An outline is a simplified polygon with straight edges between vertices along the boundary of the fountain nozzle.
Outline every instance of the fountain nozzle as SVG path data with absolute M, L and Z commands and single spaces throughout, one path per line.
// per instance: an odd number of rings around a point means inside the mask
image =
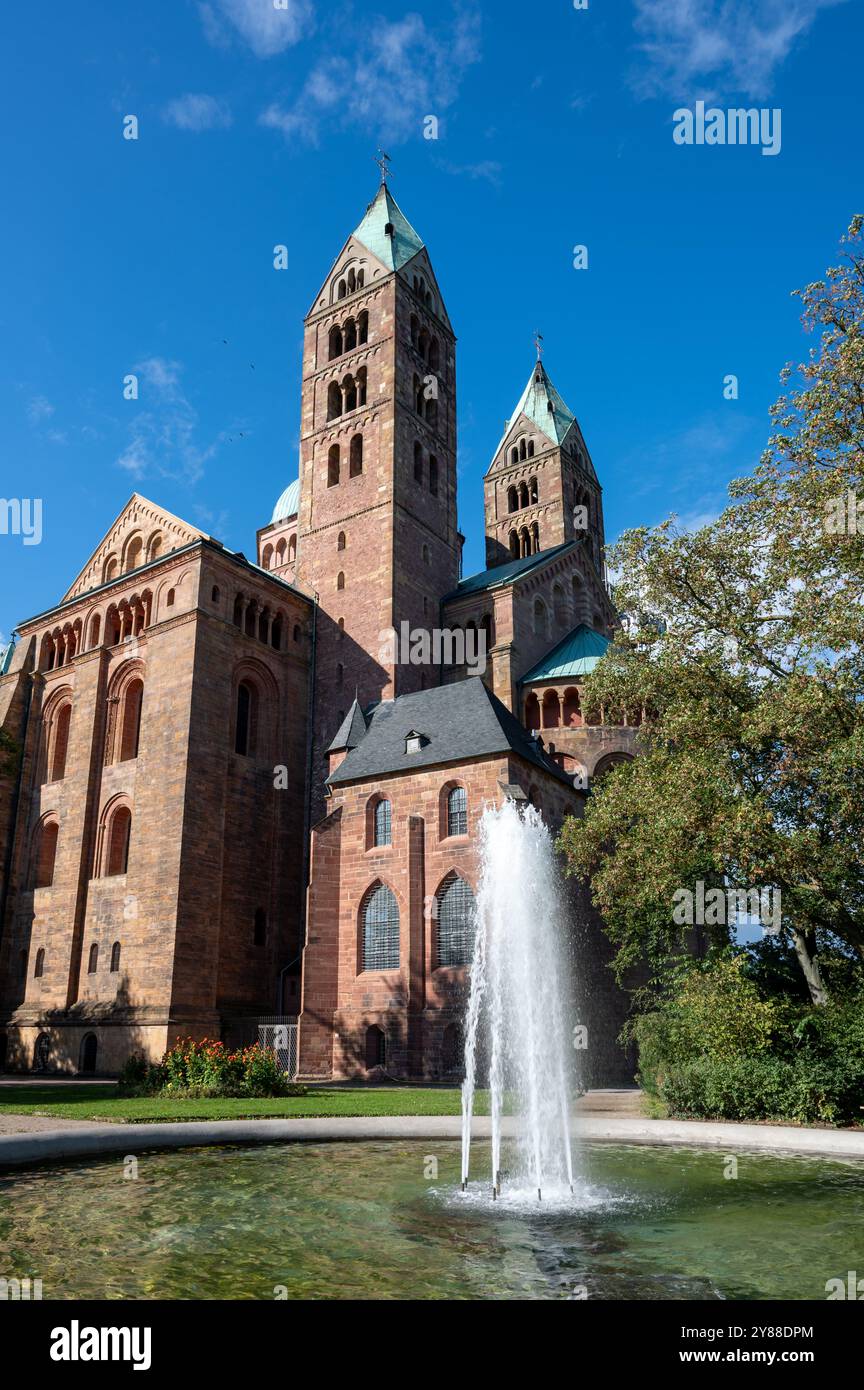
M 540 1188 L 538 1188 L 538 1202 L 543 1200 L 542 1199 L 542 1193 Z

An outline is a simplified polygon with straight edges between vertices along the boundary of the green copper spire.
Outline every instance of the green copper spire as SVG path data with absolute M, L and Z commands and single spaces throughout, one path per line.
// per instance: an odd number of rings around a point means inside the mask
M 507 427 L 523 412 L 554 444 L 561 444 L 575 421 L 575 417 L 553 385 L 543 364 L 538 358 L 528 383 Z
M 376 196 L 353 235 L 390 270 L 398 270 L 414 257 L 425 244 L 404 216 L 383 180 Z

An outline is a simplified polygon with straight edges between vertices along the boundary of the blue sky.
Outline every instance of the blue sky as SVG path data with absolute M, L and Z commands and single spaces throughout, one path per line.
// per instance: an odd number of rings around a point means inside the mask
M 0 634 L 56 602 L 135 489 L 250 556 L 276 497 L 297 472 L 302 321 L 329 266 L 376 191 L 378 143 L 391 153 L 393 194 L 428 246 L 458 337 L 460 515 L 467 573 L 483 567 L 482 474 L 532 367 L 534 329 L 543 331 L 547 369 L 581 423 L 603 486 L 608 537 L 675 512 L 691 523 L 720 509 L 727 480 L 752 468 L 765 441 L 782 363 L 807 354 L 792 289 L 821 275 L 861 198 L 853 147 L 860 133 L 861 4 L 853 0 L 592 0 L 580 11 L 568 0 L 344 4 L 311 0 L 148 0 L 146 6 L 91 0 L 83 7 L 52 0 L 1 7 L 5 214 L 0 229 L 5 285 L 0 301 L 0 416 L 3 432 L 3 496 L 43 499 L 43 543 L 0 534 Z M 677 146 L 672 139 L 674 109 L 704 100 L 782 109 L 782 151 L 773 158 L 750 146 Z M 140 400 L 123 400 L 123 377 L 139 372 Z M 273 270 L 274 244 L 288 245 L 288 270 Z M 723 378 L 739 377 L 739 400 L 723 400 Z M 138 141 L 123 139 L 123 116 L 138 117 Z M 573 269 L 574 245 L 588 246 L 588 270 Z M 438 116 L 439 139 L 424 140 L 424 117 Z

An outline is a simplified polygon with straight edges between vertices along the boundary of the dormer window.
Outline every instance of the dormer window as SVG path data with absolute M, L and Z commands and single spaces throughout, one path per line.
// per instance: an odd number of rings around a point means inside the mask
M 395 234 L 395 228 L 393 223 L 389 222 L 386 223 L 384 231 L 386 236 L 392 238 Z
M 426 737 L 417 731 L 410 731 L 406 737 L 406 754 L 419 753 L 429 740 Z

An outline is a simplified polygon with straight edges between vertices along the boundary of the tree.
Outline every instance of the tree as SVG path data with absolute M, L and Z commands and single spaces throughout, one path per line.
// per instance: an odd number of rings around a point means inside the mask
M 805 327 L 821 336 L 792 386 L 792 366 L 782 371 L 783 393 L 772 410 L 773 432 L 756 471 L 730 485 L 730 504 L 717 520 L 690 535 L 673 522 L 626 532 L 610 556 L 621 576 L 615 604 L 631 618 L 587 683 L 585 713 L 614 722 L 616 711 L 642 709 L 641 757 L 611 773 L 591 796 L 583 819 L 567 821 L 561 838 L 571 871 L 587 877 L 617 951 L 618 970 L 645 956 L 657 961 L 684 947 L 682 929 L 672 921 L 672 895 L 698 882 L 781 890 L 781 933 L 793 945 L 814 1004 L 828 999 L 819 955 L 830 949 L 864 957 L 864 661 L 861 639 L 864 591 L 864 273 L 860 217 L 843 239 L 843 262 L 800 292 Z M 714 932 L 728 940 L 730 924 Z

